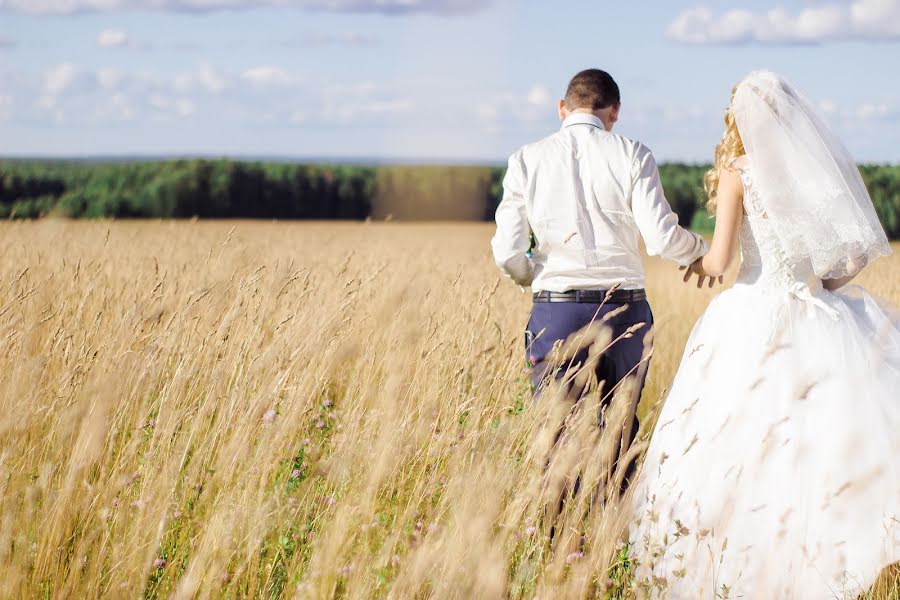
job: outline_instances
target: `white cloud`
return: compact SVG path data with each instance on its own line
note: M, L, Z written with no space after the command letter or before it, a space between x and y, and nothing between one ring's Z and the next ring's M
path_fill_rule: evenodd
M97 41L98 45L102 47L120 47L129 45L129 39L126 33L120 30L104 30L98 34Z
M226 89L228 84L225 78L214 68L205 62L201 67L198 78L201 84L209 91L213 93L220 93Z
M393 100L374 102L367 105L361 105L358 112L373 114L400 113L409 111L412 107L411 101L404 99L397 99Z
M97 37L97 43L100 47L109 48L124 48L141 49L146 47L146 45L129 36L125 31L116 29L108 29L100 32Z
M300 74L276 65L259 65L240 72L233 72L205 63L179 73L164 73L106 67L89 69L65 62L37 77L26 77L20 82L10 83L10 89L16 89L20 104L28 106L28 115L17 109L16 115L37 123L42 119L58 123L76 123L93 126L108 122L152 120L158 122L170 122L177 119L199 119L208 123L230 123L259 126L282 124L332 123L341 126L366 121L374 123L389 123L413 113L419 104L415 95L397 85L370 81L348 82L320 81L306 82Z
M13 97L8 94L0 94L0 121L4 121L10 119L12 115L12 109L14 101Z
M324 91L327 96L367 96L372 95L379 91L379 86L375 83L371 81L363 81L349 84L337 84L326 87Z
M424 13L453 14L471 13L486 7L492 0L0 0L0 11L34 14L69 14L91 12L117 12L133 10L204 12L271 7L286 7L320 11L395 14Z
M118 92L111 96L110 101L110 106L106 112L107 115L114 119L126 121L134 120L136 116L136 110L128 97L124 93Z
M149 98L149 104L155 109L164 117L175 116L183 118L188 117L194 114L196 109L195 105L191 100L184 98L174 98L160 94L155 94Z
M199 67L196 71L178 74L172 77L172 83L175 89L180 92L186 92L194 90L199 90L214 94L220 94L230 88L231 84L230 78L226 74L209 64L204 62Z
M479 104L476 108L476 113L479 118L487 121L491 121L495 120L498 116L498 111L497 107L491 104Z
M883 103L874 103L868 102L862 104L857 110L855 116L863 120L878 119L889 116L891 112L887 104Z
M549 104L551 100L550 92L543 85L534 85L528 93L527 102L535 106L545 106Z
M835 102L828 99L826 99L819 102L818 107L824 115L829 116L835 114L838 108Z
M64 63L50 70L45 77L44 90L51 95L57 95L67 90L75 81L77 73L75 66L69 63Z
M690 9L678 15L668 27L667 34L674 41L689 44L735 44L750 43L777 44L804 44L851 40L900 40L900 3L896 0L852 0L808 7L793 15L782 7L776 7L764 13L757 13L742 9L731 10L719 15L703 6Z
M485 130L491 132L502 130L501 123L536 123L547 117L556 114L556 109L552 102L552 95L546 87L540 84L535 84L526 91L507 91L489 95L487 101L483 100L476 104L474 109L475 115Z
M96 74L97 80L101 87L105 89L112 89L118 87L126 77L126 75L118 70L107 68L100 68Z
M368 101L327 102L322 111L322 117L327 120L334 121L351 122L360 117L376 115L384 116L389 115L397 115L408 112L412 107L411 101L404 99L375 99Z
M178 89L176 78L138 71L130 72L112 68L84 69L69 63L63 63L47 71L38 82L26 77L16 85L19 95L27 100L36 112L30 117L35 118L47 114L57 123L76 121L86 123L109 121L134 120L148 114L155 117L190 117L196 113L196 105L190 94L213 94L225 87L225 79L208 65L203 65L183 78L192 82L190 89Z
M174 107L176 114L180 117L186 117L190 116L194 114L196 109L194 104L192 101L185 99L179 99L175 101Z
M247 70L240 76L245 80L257 86L284 86L295 82L294 77L284 69L280 67L268 65L258 66Z
M301 39L299 45L306 47L346 46L351 47L369 47L378 45L380 41L378 38L368 35L360 33L326 33L316 32L304 35ZM282 45L289 46L293 46L298 45L295 41L287 41Z

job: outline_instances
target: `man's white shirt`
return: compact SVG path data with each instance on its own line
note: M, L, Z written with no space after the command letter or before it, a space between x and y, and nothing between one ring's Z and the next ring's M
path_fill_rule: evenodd
M537 142L524 146L511 156L503 183L503 197L495 214L497 229L491 243L494 257L501 270L520 285L531 285L533 291L564 291L580 289L607 289L617 284L623 289L640 289L646 284L639 247L639 238L643 238L648 254L669 259L685 267L707 252L706 242L699 236L682 228L664 195L656 163L649 149L640 143L606 131L601 120L593 115L576 113L567 118L559 131ZM532 231L537 242L530 259L527 255Z

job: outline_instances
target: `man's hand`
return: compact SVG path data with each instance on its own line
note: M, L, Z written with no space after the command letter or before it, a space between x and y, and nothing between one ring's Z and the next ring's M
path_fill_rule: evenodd
M712 288L718 278L719 285L723 283L723 276L715 277L706 273L703 268L702 263L702 258L695 260L689 267L679 267L679 270L683 270L686 271L682 281L687 283L693 274L697 274L697 289L702 288L707 277L709 280L708 287Z

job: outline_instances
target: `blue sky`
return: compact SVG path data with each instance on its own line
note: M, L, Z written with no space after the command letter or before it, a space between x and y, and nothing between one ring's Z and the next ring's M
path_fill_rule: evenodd
M721 118L732 84L753 68L768 68L783 73L816 101L858 160L900 163L900 0L791 0L616 3L580 0L557 3L527 0L0 0L0 155L175 154L401 158L476 162L501 160L518 146L558 128L555 104L574 72L594 65L612 72L623 92L623 108L617 132L644 141L661 160L707 161L721 132Z

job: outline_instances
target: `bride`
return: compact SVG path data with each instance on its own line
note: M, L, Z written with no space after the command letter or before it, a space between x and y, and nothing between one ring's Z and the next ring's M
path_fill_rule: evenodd
M705 184L718 218L709 254L690 267L684 280L697 273L699 285L723 274L731 260L735 238L740 240L741 266L736 284L716 298L695 326L653 434L642 471L636 480L631 541L637 561L636 585L643 596L673 598L854 598L872 585L881 569L900 557L900 330L894 309L881 305L861 287L846 285L868 262L892 252L854 161L801 94L780 75L761 70L746 77L734 89L725 120L727 127Z

